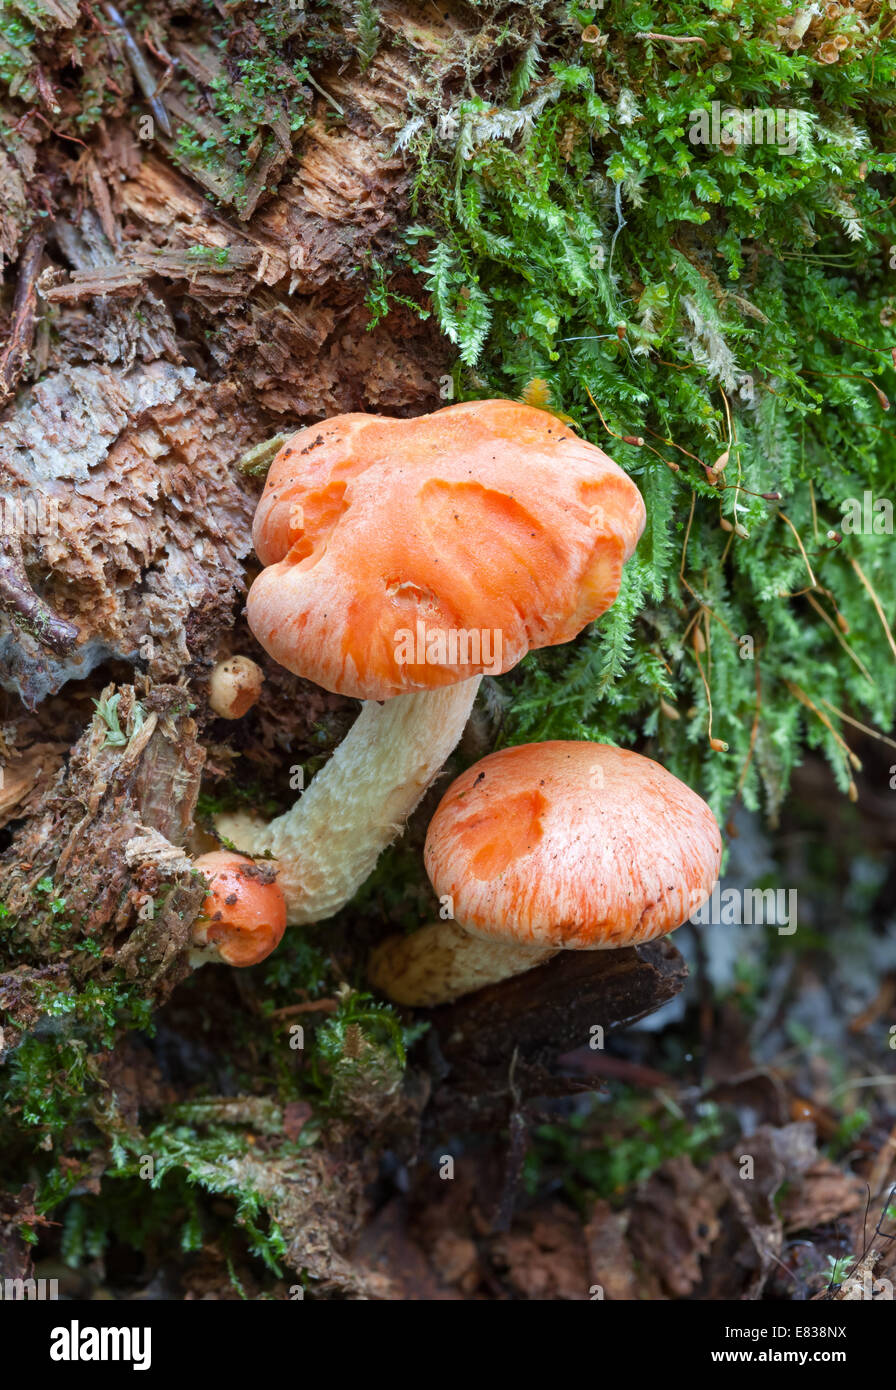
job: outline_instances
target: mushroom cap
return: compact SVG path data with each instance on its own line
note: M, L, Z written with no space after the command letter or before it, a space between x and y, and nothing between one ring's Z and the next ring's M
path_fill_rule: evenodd
M412 420L350 413L300 431L277 454L256 512L252 538L265 569L252 585L246 609L253 634L279 664L329 690L364 699L383 699L409 691L445 686L487 671L494 675L512 668L530 649L567 642L611 605L618 592L623 564L633 551L645 523L645 507L636 486L610 458L546 411L505 400L461 403Z
M223 961L232 966L243 967L259 963L273 951L282 939L286 925L286 908L284 896L276 882L268 881L269 870L245 856L223 850L206 853L194 860L194 867L209 879L209 892L193 928L194 946L212 948Z
M464 773L449 787L430 824L425 847L426 868L437 895L452 894L455 919L470 932L562 949L601 949L637 945L676 929L709 897L721 864L721 833L710 809L697 794L654 761L633 752L594 743L557 741L509 748L487 756Z
M251 658L238 654L217 662L210 675L208 693L209 704L212 711L221 717L231 720L242 718L258 701L264 681L263 671Z

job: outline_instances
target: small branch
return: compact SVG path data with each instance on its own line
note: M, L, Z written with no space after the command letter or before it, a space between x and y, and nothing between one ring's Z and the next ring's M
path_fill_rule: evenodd
M295 1016L301 1013L312 1012L336 1012L340 1005L339 999L325 998L318 1000L298 1003L275 1010L266 1017L273 1019L281 1019Z
M336 101L334 97L321 86L310 74L306 74L304 78L317 92L327 100L330 104L341 116L345 116L344 108Z
M51 132L59 138L68 140L79 145L86 150L89 146L77 137L72 136L56 129L36 108L32 108L23 115L12 129L12 133L17 134L31 117L35 117L44 123Z
M13 395L26 364L34 339L37 292L36 283L45 241L42 231L34 230L28 237L21 258L13 311L13 321L8 342L0 356L0 407Z
M30 634L42 645L58 656L66 656L76 644L79 634L78 628L56 615L48 605L34 591L28 579L18 538L0 537L0 608L4 609L20 628Z
M104 3L103 10L110 23L117 29L120 41L134 76L146 99L154 117L167 137L173 135L168 113L158 94L158 85L154 76L148 66L139 45L128 29L123 18L115 6L110 3Z
M697 36L678 36L663 34L655 32L639 32L633 36L640 39L669 42L676 44L689 44L698 43L708 47L704 39Z

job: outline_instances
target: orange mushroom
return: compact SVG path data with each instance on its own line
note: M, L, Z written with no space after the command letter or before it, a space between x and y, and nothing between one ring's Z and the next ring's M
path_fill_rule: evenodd
M609 607L618 592L623 562L633 551L646 519L639 490L612 460L549 413L509 400L462 403L410 421L351 414L299 432L275 457L255 518L252 537L265 569L252 586L246 611L255 637L281 665L334 692L375 700L456 683L494 666L493 675L512 668L530 649L566 642ZM473 644L450 651L450 632L502 634L501 650L470 659ZM439 634L445 635L445 661L432 661ZM412 651L395 636L406 630L413 634ZM416 643L418 621L425 623L427 641Z
M531 649L568 641L612 604L627 560L644 527L645 509L638 489L608 456L576 435L552 414L507 400L458 404L414 420L350 414L298 432L275 457L256 514L253 534L257 553L266 567L251 587L247 609L250 626L263 647L284 667L328 689L366 701L349 735L292 810L268 825L218 821L225 836L253 855L267 850L278 861L290 924L315 921L337 912L370 874L380 853L400 830L463 732L482 674L508 671Z
M196 858L193 866L208 879L209 891L200 913L193 925L193 949L190 962L195 966L211 961L242 967L254 965L265 959L279 944L286 927L286 907L283 893L275 881L270 866L254 864L252 860L229 851L213 851Z
M435 1005L542 963L560 950L596 950L638 945L676 929L710 896L720 868L722 843L715 817L699 796L657 763L631 751L585 742L549 742L504 749L477 762L450 786L430 823L424 859L435 892L453 908L454 920L431 925L409 936L390 938L373 953L369 976L378 989L400 1004Z

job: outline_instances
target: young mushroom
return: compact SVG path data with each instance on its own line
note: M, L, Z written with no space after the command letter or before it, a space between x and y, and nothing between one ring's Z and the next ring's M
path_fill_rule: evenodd
M282 448L273 463L255 517L253 543L265 568L252 586L246 611L255 638L281 665L329 690L366 702L346 739L291 810L265 826L242 817L218 818L218 830L242 851L276 859L290 925L317 921L337 913L369 875L380 853L396 836L460 738L483 674L507 672L531 649L568 641L611 605L646 519L637 487L610 458L550 414L509 400L458 404L420 418L403 420L354 413L302 430Z
M699 796L657 763L633 752L593 743L556 741L515 747L491 754L470 768L449 787L430 824L424 859L433 888L456 919L429 925L409 936L389 938L372 953L368 978L388 998L406 1005L433 1006L529 969L563 950L592 950L636 946L676 929L710 896L721 863L722 843L715 817Z
M257 703L263 686L264 676L260 666L250 658L242 655L234 655L216 663L210 675L208 691L209 706L217 716L230 720L240 719Z
M193 949L190 954L190 963L194 968L209 962L225 963L235 967L247 967L261 962L276 948L283 936L286 925L286 907L283 894L276 882L270 866L254 864L249 858L226 851L215 851L199 856L192 866L208 879L209 891L199 915L193 923Z

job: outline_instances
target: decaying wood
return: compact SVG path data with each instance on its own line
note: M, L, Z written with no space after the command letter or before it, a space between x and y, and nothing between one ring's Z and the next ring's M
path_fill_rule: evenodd
M183 852L192 824L204 756L183 688L160 685L139 698L132 686L103 691L103 708L114 713L112 722L98 710L39 809L18 831L0 861L0 898L9 910L0 944L0 966L10 964L4 990L17 989L25 1012L34 999L29 992L49 967L72 983L111 975L139 982L146 997L164 998L188 972L186 955L192 921L206 893L204 882L192 872ZM60 908L53 902L63 896L66 931L60 940ZM24 950L32 964L26 968L15 966ZM171 845L171 855L158 853L162 840Z
M37 811L69 752L72 744L82 733L92 708L87 697L75 700L64 697L54 697L44 702L35 713L28 713L14 697L0 693L0 829L12 820L25 818Z
M190 714L214 660L250 641L239 610L251 569L251 519L261 482L249 472L261 444L315 419L357 409L412 416L438 407L449 354L433 323L395 301L388 317L372 326L366 291L409 216L409 169L398 138L411 117L472 72L489 48L478 20L418 0L378 5L381 45L364 71L332 15L307 85L283 65L277 90L259 95L257 138L236 146L204 93L235 80L236 60L266 43L250 10L227 7L227 44L209 44L208 15L183 8L183 26L172 32L165 14L136 21L118 5L34 0L44 44L2 111L0 266L10 265L0 322L9 345L0 362L0 686L27 706L0 730L0 825L10 822L11 842L0 858L0 900L8 910L0 937L1 1058L46 1021L47 999L93 980L132 982L142 998L161 1004L186 974L191 923L206 893L187 851L205 754ZM557 1057L589 1041L593 1024L611 1029L657 1008L680 989L686 972L675 948L660 942L637 951L568 956L432 1015L431 1056L441 1083L427 1113L434 1124L509 1122L514 1139L501 1223L507 1224L525 1150L527 1098L591 1088L594 1082L559 1074ZM249 1152L240 1178L262 1194L289 1242L288 1265L308 1271L322 1289L353 1297L391 1297L395 1287L350 1252L368 1212L377 1140L408 1160L416 1153L430 1078L412 1067L402 1086L341 1088L344 1155L333 1133L322 1153L274 1162ZM334 713L332 698L269 669L256 731L242 734L245 763L267 771L296 734ZM96 126L83 128L77 88L55 76L67 63L108 98ZM138 685L106 685L93 717L86 701L108 680L108 663L127 663L142 672ZM49 735L43 712L68 697L80 734L60 719L58 740ZM112 1095L126 1097L116 1050L97 1062ZM215 775L225 775L237 753L230 743L208 747ZM424 304L420 277L408 273L391 287ZM189 136L212 142L213 158L203 159ZM118 1106L136 1134L139 1106ZM135 107L152 118L149 134L134 119ZM357 1132L366 1133L368 1154L358 1157Z
M8 339L0 354L0 406L4 405L13 393L26 363L34 339L37 298L37 281L39 266L45 243L44 234L39 231L33 231L26 242L22 255L13 309L13 319Z
M241 562L251 549L252 489L232 467L252 437L252 415L239 407L233 388L205 386L192 368L158 362L123 374L88 365L46 378L23 397L0 426L0 470L6 500L16 502L32 524L16 542L22 548L30 585L64 624L78 628L77 645L55 643L49 652L43 641L22 632L22 625L0 615L0 681L31 705L112 656L142 664L159 681L177 676L194 660L213 660L221 633L232 625L234 601L246 585ZM40 635L50 637L56 630L48 621Z
M23 1230L26 1226L34 1229L48 1224L46 1218L38 1214L33 1205L36 1193L34 1184L28 1184L15 1194L0 1190L0 1275L5 1279L30 1279L33 1275L32 1249L24 1237Z
M25 750L16 750L15 761L3 763L2 770L3 774L0 786L0 828L16 817L29 814L34 805L33 799L60 767L64 756L68 751L68 745L60 742L37 743L31 745Z
M30 635L37 643L58 657L66 657L76 644L79 634L77 627L54 613L46 602L37 595L31 586L25 569L21 540L16 536L0 536L0 606L18 629Z
M430 1012L435 1064L442 1075L433 1097L433 1122L444 1126L452 1112L459 1109L486 1125L516 1109L526 1098L594 1089L594 1082L558 1073L557 1058L593 1043L595 1025L607 1032L631 1024L662 1006L682 989L687 976L687 965L671 941L666 938L639 947L613 951L563 952L540 967Z

